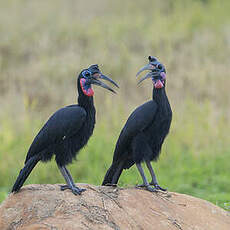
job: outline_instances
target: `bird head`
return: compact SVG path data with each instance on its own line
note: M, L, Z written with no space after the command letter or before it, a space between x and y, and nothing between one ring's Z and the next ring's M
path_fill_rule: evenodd
M110 92L116 93L114 90L107 85L98 79L103 79L108 81L113 84L117 87L119 88L119 87L113 80L106 76L102 74L100 70L99 69L98 65L91 65L88 69L84 69L80 74L78 79L80 87L83 93L87 96L89 96L89 97L94 95L94 92L92 88L92 84L100 86L106 89L112 91Z
M149 70L149 72L143 77L139 80L138 84L145 80L146 79L151 78L154 86L154 88L159 89L165 87L166 79L166 71L164 65L160 63L157 59L158 58L152 57L154 56L149 56L148 58L149 62L147 65L140 69L136 75L137 76L142 72L146 70Z

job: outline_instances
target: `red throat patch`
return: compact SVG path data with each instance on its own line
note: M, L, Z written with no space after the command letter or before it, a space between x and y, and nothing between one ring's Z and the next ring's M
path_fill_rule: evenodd
M157 81L154 85L154 87L158 89L164 87L164 86L161 80L157 80Z
M87 81L83 78L81 78L80 81L81 88L83 92L86 96L93 96L94 94L94 92L92 88L90 87L87 89L85 86L85 82Z

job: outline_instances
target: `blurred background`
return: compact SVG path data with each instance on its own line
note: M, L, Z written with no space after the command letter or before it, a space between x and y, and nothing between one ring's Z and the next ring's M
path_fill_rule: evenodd
M154 166L160 185L172 191L189 194L208 200L226 209L230 208L230 118L230 69L230 0L173 0L111 1L105 0L97 1L71 0L67 1L55 0L46 1L24 0L1 0L0 6L0 202L5 199L23 165L27 151L34 137L51 114L62 106L77 103L76 79L81 69L98 63L103 73L109 76L119 83L120 88L116 96L107 91L95 87L95 103L97 111L97 121L95 131L86 148L81 151L77 160L69 168L76 182L100 184L111 162L115 144L122 127L130 113L138 106L152 97L152 84L150 79L137 87L135 75L139 68L146 64L148 55L155 55L167 68L167 92L173 111L173 120L170 133L166 140L159 161ZM38 164L26 183L65 183L54 161L47 164ZM132 186L142 181L135 167L123 173L119 182L119 186Z

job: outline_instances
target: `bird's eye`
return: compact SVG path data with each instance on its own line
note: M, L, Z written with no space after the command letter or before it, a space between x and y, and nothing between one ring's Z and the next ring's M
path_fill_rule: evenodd
M158 64L156 67L160 70L163 69L163 65L162 64Z
M85 75L88 77L90 76L90 72L88 71L87 70Z
M91 73L89 72L91 71L85 70L82 74L84 78L86 78L90 77Z

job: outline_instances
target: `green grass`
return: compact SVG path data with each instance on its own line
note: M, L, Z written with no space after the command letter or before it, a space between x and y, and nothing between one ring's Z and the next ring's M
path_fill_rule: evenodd
M160 184L170 190L200 197L229 210L230 194L229 174L230 170L230 119L230 96L229 91L230 79L229 60L230 46L229 17L230 1L206 0L186 1L180 0L152 1L148 0L138 1L108 1L92 2L90 8L83 0L73 1L28 1L24 0L12 1L2 0L0 4L0 118L0 202L4 200L24 162L26 153L34 137L50 114L60 107L69 104L75 103L76 93L76 76L81 69L95 63L99 64L103 72L119 82L121 87L116 96L95 87L95 102L97 110L97 122L94 134L85 148L78 156L78 160L69 167L76 181L96 184L100 184L112 159L113 149L122 126L133 109L151 97L152 84L148 80L137 88L135 77L137 70L146 63L148 55L156 55L167 67L167 90L173 110L173 121L171 131L164 145L160 159L154 165ZM59 183L64 182L54 162L46 164L40 164L36 167L26 183ZM123 173L120 182L121 186L135 185L142 180L134 167Z

